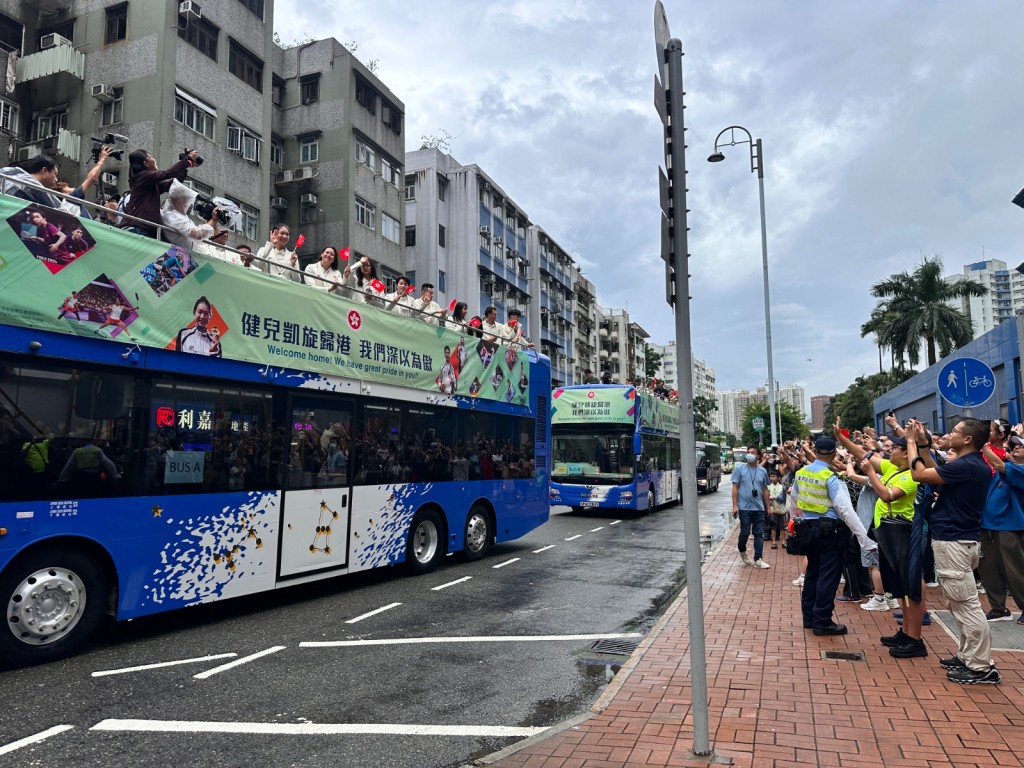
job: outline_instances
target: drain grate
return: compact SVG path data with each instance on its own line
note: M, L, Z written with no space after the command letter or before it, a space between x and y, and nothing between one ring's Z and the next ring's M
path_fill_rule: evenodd
M861 661L865 661L866 659L864 652L854 651L822 651L822 658L828 660Z
M628 656L632 654L638 646L638 642L624 639L603 639L597 641L592 645L591 650L598 653Z

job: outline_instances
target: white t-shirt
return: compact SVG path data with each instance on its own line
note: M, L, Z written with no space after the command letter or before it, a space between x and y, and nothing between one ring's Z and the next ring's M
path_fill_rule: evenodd
M341 284L341 274L337 269L331 268L324 270L321 262L317 261L308 265L304 270L305 276L305 283L314 289L326 292L329 292Z

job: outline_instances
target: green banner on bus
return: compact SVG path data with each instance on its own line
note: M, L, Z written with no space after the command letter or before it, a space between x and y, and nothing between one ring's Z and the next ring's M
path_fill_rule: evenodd
M488 342L370 306L361 299L336 298L306 286L120 230L104 224L0 194L0 214L8 225L0 224L0 322L82 336L94 336L141 345L425 390L520 404L527 402L528 362L525 350Z
M662 431L671 434L678 434L680 430L680 423L679 406L648 393L643 393L639 395L641 400L640 417L641 427Z
M555 389L552 394L552 405L551 420L552 424L621 423L633 424L635 420L636 392L631 386L605 386L589 388Z

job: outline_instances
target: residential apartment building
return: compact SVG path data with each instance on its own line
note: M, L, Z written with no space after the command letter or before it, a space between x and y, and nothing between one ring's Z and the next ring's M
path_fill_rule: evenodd
M993 259L964 265L962 274L956 274L945 277L946 282L951 284L962 280L969 279L979 282L989 290L984 296L959 299L949 303L966 313L970 317L973 327L973 336L977 338L1014 316L1014 311L1019 308L1024 308L1024 275L1015 270L1010 270L1005 262Z
M428 281L436 286L439 303L446 304L454 299L468 302L470 315L481 314L488 305L496 306L500 322L505 320L510 309L522 310L526 334L539 350L551 358L553 384L572 383L577 370L574 348L575 323L574 296L575 265L573 259L542 227L532 224L527 214L493 178L476 165L464 165L435 147L407 153L405 201L405 230L406 270L417 285ZM591 294L587 294L583 304L589 307Z
M281 49L273 40L273 0L204 0L203 4L144 0L102 4L91 0L0 0L0 64L9 75L0 100L0 151L7 150L12 162L26 162L42 152L56 157L63 177L75 183L91 168L92 138L112 133L128 137L115 148L126 150L124 162L109 161L97 192L111 194L128 190L127 152L141 147L151 151L161 169L172 165L185 148L197 149L206 162L190 170L188 183L200 193L232 199L242 211L241 231L231 242L261 246L274 222L288 223L294 235L305 234L302 264L312 261L329 244L377 260L385 277L403 271L404 104L336 40L321 40Z
M665 345L648 345L655 352L661 356L661 363L655 376L666 381L667 388L671 390L679 388L677 361L676 343L673 339ZM692 356L691 361L693 384L693 393L695 397L702 397L716 401L716 379L715 370L707 366L705 361Z
M810 397L811 405L811 426L812 430L822 430L824 426L825 415L825 411L831 399L831 396L823 395L818 395Z
M609 373L613 382L624 383L628 380L643 380L645 376L645 343L650 334L637 323L630 321L628 313L625 309L601 309L598 329L599 345L598 353L600 369L599 376Z
M805 392L802 386L793 384L784 386L778 386L776 392L776 403L785 402L797 409L803 418L806 419L807 413L805 402Z
M574 360L573 367L573 382L583 383L585 371L589 369L595 376L599 376L601 370L598 353L599 323L599 306L596 301L596 289L593 283L583 275L577 265L572 272L573 285L575 296L573 315L575 328L573 339Z
M727 434L734 435L737 439L741 439L743 431L743 415L746 408L752 400L750 392L746 390L717 391L718 410L716 416L718 430Z

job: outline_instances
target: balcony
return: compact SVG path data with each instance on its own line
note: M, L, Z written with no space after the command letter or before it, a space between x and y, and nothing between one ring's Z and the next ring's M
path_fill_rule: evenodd
M16 83L19 84L51 76L65 75L84 81L85 55L71 46L63 44L59 44L52 47L16 60Z
M20 162L28 160L41 154L62 157L77 163L81 158L81 138L77 133L61 128L56 135L52 135L40 140L22 145L17 151L16 160Z

